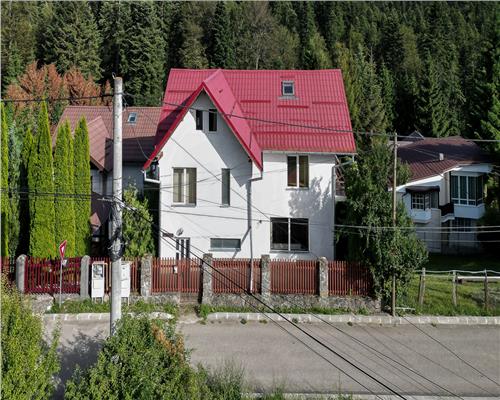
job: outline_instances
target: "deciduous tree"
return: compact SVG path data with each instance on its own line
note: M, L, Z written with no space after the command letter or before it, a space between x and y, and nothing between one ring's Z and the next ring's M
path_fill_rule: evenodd
M1 198L1 242L0 246L1 256L5 257L9 256L9 211L10 207L9 202L9 181L8 176L9 168L8 127L6 117L5 108L2 103L0 107L1 127L1 190L0 194Z

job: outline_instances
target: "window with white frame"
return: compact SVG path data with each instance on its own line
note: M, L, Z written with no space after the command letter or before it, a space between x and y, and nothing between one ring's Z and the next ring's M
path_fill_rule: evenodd
M210 246L211 250L240 250L241 248L241 239L225 238L211 238L210 241Z
M215 109L210 109L209 112L209 131L212 132L216 132L217 130L217 110Z
M196 168L173 168L173 204L181 204L192 205L196 204Z
M452 221L452 225L453 231L458 232L471 232L472 228L470 227L472 226L470 218L461 218L457 217L453 220Z
M295 94L294 85L294 81L282 81L282 96L294 96Z
M304 218L271 218L271 250L286 251L309 251L309 228L308 219Z
M307 155L288 155L287 158L287 183L288 187L298 187L305 188L309 187L309 160Z
M229 206L230 204L230 169L224 168L221 173L221 186L222 190L221 197L221 204Z
M479 205L483 203L484 189L484 176L482 175L477 176L455 175L451 175L451 199L454 204L467 205Z
M420 192L422 193L415 192L411 193L411 208L414 209L425 210L433 208L438 208L439 197L438 199L439 193L436 191L429 192Z

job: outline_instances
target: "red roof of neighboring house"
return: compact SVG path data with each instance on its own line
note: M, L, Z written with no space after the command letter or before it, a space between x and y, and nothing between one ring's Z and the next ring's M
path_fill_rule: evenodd
M468 165L482 163L491 163L491 157L476 144L461 137L449 137L440 139L432 138L419 140L398 148L398 157L409 166L411 174L410 181L415 181L444 173L449 170L462 165ZM439 153L443 153L444 159L439 161Z
M110 171L113 165L112 156L113 113L112 106L67 106L63 113L56 128L68 119L72 132L80 118L85 117L87 122L89 133L90 155L93 162L100 170L104 169ZM138 163L144 163L153 150L160 115L161 107L127 107L124 111L122 120L123 158L123 162ZM136 113L136 123L127 123L130 113ZM55 141L55 134L53 140Z
M171 69L169 76L157 133L155 149L143 168L147 168L160 151L201 91L205 91L210 97L249 155L260 168L262 164L262 150L321 152L350 154L356 152L350 117L340 70L209 70ZM295 89L294 96L282 96L282 81L293 81Z

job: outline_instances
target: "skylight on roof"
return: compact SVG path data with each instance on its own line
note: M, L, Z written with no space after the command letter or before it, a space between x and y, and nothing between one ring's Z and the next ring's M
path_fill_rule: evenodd
M294 81L282 81L282 96L294 96L295 94L294 85Z
M131 123L132 124L136 123L137 119L137 113L135 112L130 112L128 115L127 123Z

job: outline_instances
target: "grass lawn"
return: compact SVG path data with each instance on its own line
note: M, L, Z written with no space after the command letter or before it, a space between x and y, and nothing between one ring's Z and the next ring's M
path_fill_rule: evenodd
M89 299L85 300L65 300L60 308L56 301L47 313L110 313L110 302L99 303L93 302ZM150 303L140 300L130 305L122 304L122 312L144 313L155 312L163 312L171 314L175 316L178 314L178 306L169 303L161 304Z
M457 269L475 271L488 269L500 271L500 257L496 257L492 255L453 255L433 254L429 254L429 259L427 265L425 266L427 270L448 270Z
M468 282L457 285L457 305L455 308L452 303L452 287L451 276L446 278L433 276L426 276L426 286L423 307L418 306L419 276L415 275L410 284L407 296L402 296L399 302L401 306L414 308L418 314L451 316L456 315L469 315L478 316L483 315L500 316L500 282L490 282L488 286L490 295L490 307L487 312L484 308L484 284L476 282Z

